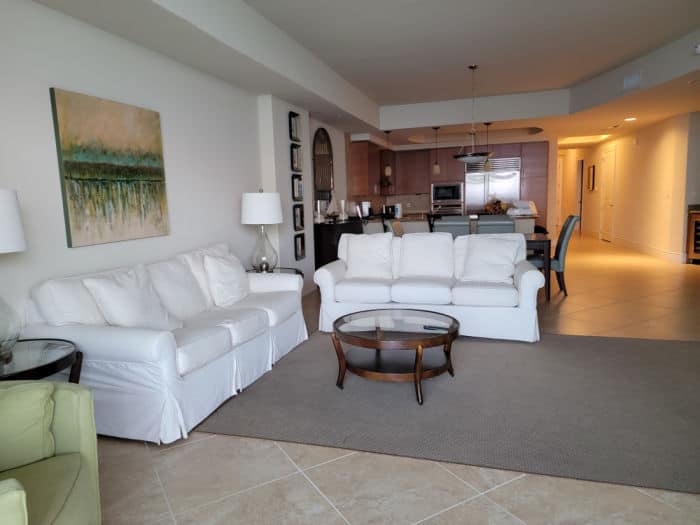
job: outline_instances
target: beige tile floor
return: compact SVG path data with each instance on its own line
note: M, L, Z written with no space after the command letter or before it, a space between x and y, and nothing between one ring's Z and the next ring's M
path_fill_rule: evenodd
M100 475L104 523L163 524L432 524L679 524L700 523L700 495L590 482L304 445L193 432L187 440L164 446L106 438L99 439ZM700 266L672 264L590 239L574 239L567 264L569 298L563 298L554 283L552 302L540 304L542 331L573 334L700 340ZM303 306L310 330L315 330L319 295L306 296Z

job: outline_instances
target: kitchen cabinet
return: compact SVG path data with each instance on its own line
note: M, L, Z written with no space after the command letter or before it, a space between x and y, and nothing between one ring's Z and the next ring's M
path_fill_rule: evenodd
M431 161L430 150L403 150L395 153L396 162L395 181L395 194L405 194L428 193L430 185Z
M509 143L507 144L495 144L490 146L489 148L493 153L493 158L508 158L521 157L521 143Z
M523 143L521 147L521 199L534 201L538 209L538 217L535 224L542 226L546 226L547 207L547 191L548 187L547 182L548 166L549 142L532 142L530 143Z
M380 194L379 182L380 170L380 153L379 146L373 143L366 141L359 142L351 142L349 150L350 157L348 179L347 183L349 199L354 200L363 197L375 196Z
M380 151L380 179L387 165L391 166L392 174L390 178L391 184L392 185L380 188L381 195L394 195L396 192L396 186L395 179L396 170L395 153L391 150L385 149Z
M431 152L431 162L430 166L431 182L435 183L440 182L464 182L465 178L465 164L453 158L461 148L457 147L450 148L442 148L438 149L438 159L441 170L439 175L432 174L432 165L434 162L434 152Z

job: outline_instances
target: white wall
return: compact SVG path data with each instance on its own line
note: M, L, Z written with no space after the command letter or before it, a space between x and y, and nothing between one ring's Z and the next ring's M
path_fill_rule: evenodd
M263 187L265 191L276 191L280 193L284 223L271 228L271 242L278 251L280 258L280 266L297 268L304 273L304 293L313 290L314 255L312 190L313 184L310 149L311 141L309 134L309 116L307 111L270 95L260 95L257 103L259 119L261 166ZM291 190L291 165L288 114L292 110L300 115L300 133L303 159L302 168L302 177L304 192L304 232L293 231L293 204ZM294 236L299 233L304 233L306 256L303 260L296 261L294 253Z
M676 116L637 131L636 133L605 142L592 148L586 158L586 166L592 164L599 165L603 152L613 150L615 162L613 233L613 242L653 255L679 262L683 260L687 208L686 203L686 177L689 155L688 143L690 114ZM600 222L601 186L597 179L595 192L584 192L583 232L597 236ZM691 149L691 153L697 148L697 144Z
M345 141L345 134L343 131L311 118L309 119L309 145L313 145L313 138L315 133L318 128L325 128L329 135L331 142L333 154L333 163L334 193L337 200L347 199L347 167ZM311 176L309 180L311 184L308 188L309 193L313 190L313 173L310 173Z
M0 294L18 309L30 286L47 277L72 274L163 258L193 247L224 240L230 242L235 253L245 256L253 249L254 229L240 225L240 192L256 190L259 184L258 138L256 98L225 83L35 3L17 0L3 0L0 20L2 79L0 86L0 187L16 188L19 193L28 244L27 252L0 256ZM168 236L72 249L67 248L56 150L49 95L52 86L144 107L160 112L171 232Z

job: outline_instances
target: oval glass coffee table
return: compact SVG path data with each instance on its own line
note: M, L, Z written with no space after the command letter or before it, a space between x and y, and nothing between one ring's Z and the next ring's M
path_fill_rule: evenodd
M458 334L459 322L450 316L430 311L407 309L380 309L352 313L338 318L334 323L332 338L339 364L337 386L342 389L346 370L359 376L374 380L400 382L414 382L418 404L423 404L421 381L448 372L454 376L451 358L451 344ZM344 352L341 342L352 347ZM415 358L411 359L407 351L415 352ZM375 349L373 354L366 349Z
M76 348L75 344L69 341L57 339L27 339L18 340L12 350L12 360L8 363L0 365L0 381L11 380L33 380L45 378L70 367L69 382L78 383L80 378L83 354Z

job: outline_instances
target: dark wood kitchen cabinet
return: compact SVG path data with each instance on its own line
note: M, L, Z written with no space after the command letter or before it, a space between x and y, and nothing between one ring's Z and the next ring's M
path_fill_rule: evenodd
M380 149L376 144L366 141L352 142L349 149L350 157L348 179L348 196L351 200L380 194L379 182L380 170Z
M430 185L431 161L430 150L405 150L396 152L395 156L396 160L395 183L395 194L407 194L428 193Z
M394 195L396 192L396 176L395 178L396 171L395 152L387 149L380 150L380 179L387 165L391 167L392 174L389 178L391 184L380 188L381 195Z
M430 167L431 181L435 183L440 182L464 182L465 178L465 163L457 160L453 157L459 152L460 147L452 147L448 148L442 148L438 149L438 159L440 167L440 175L435 175L432 171L432 166L434 162L435 153L431 151L431 162Z
M534 201L538 209L538 217L535 224L545 227L547 222L546 220L547 212L547 194L548 186L547 182L548 166L549 143L545 141L540 142L522 143L521 148L521 200L527 200Z

